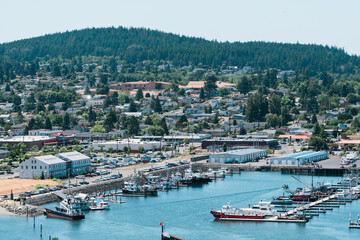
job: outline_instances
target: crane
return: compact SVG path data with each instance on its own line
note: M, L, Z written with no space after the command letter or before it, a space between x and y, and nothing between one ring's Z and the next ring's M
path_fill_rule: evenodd
M297 177L293 176L291 176L306 187L310 189L312 189L312 187L310 187L299 179Z

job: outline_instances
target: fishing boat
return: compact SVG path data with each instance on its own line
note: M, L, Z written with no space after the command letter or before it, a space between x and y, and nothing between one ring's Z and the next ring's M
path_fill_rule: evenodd
M125 182L124 184L124 188L122 188L122 194L125 196L157 196L158 194L157 190L152 187L153 186L148 185L140 186L135 182Z
M283 196L279 196L279 197L273 199L270 203L273 205L292 205L293 203L293 201L288 197Z
M90 206L90 210L109 210L110 208L109 204L107 203L109 202L103 201L102 201L97 204L96 205L96 201L94 201L94 205L92 205Z
M69 220L80 220L85 218L85 216L82 212L80 207L79 206L76 202L71 202L71 199L65 199L60 203L60 207L56 207L56 210L53 210L46 208L44 214L48 217L64 219Z
M310 188L304 187L306 188L298 188L290 197L291 200L294 201L314 201L318 198L317 197L312 195L312 190Z
M255 205L251 208L232 208L230 204L224 205L221 210L211 210L210 213L216 218L214 219L225 220L234 220L255 219L264 219L272 217L273 217L278 214L277 213L276 211L271 209L272 206L271 206L270 202L259 202L259 204Z

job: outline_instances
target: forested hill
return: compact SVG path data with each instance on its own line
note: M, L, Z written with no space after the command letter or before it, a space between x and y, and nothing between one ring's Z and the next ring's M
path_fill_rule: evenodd
M36 58L47 56L51 58L61 57L70 59L77 56L116 56L131 63L146 60L170 60L176 65L186 65L191 64L196 65L200 63L213 67L217 67L223 64L241 66L250 65L256 68L279 68L285 70L298 70L302 73L307 69L310 74L326 71L337 73L343 72L350 73L360 65L359 57L349 55L341 49L331 47L309 44L291 44L260 42L233 43L210 41L200 38L188 37L141 28L120 28L94 28L54 34L6 43L0 45L0 55L5 56L12 60L23 61L31 61Z

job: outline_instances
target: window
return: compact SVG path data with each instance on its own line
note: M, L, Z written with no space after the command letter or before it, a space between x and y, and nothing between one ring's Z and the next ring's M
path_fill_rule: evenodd
M21 166L21 169L23 169L23 166Z
M34 166L34 169L36 169L36 166Z
M28 166L26 166L26 169L28 169Z
M31 166L31 169L33 169L33 166Z
M40 169L42 169L42 166L40 166Z

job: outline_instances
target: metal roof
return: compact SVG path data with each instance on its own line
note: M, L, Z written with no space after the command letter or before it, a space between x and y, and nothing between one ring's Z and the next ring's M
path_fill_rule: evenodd
M311 157L320 156L324 154L328 155L327 154L327 152L323 152L309 151L303 151L305 152L296 153L272 158L273 159L299 159L301 160L306 159Z
M31 159L41 161L47 164L52 164L65 163L65 161L55 156L51 155L47 155L43 156L39 156Z
M74 152L69 152L57 154L56 156L67 161L76 161L81 160L90 159L89 157L76 151L72 151Z
M212 154L211 156L218 155L228 154L237 155L242 155L251 154L255 153L266 152L266 150L260 149L238 149L240 150L235 150L224 152Z

